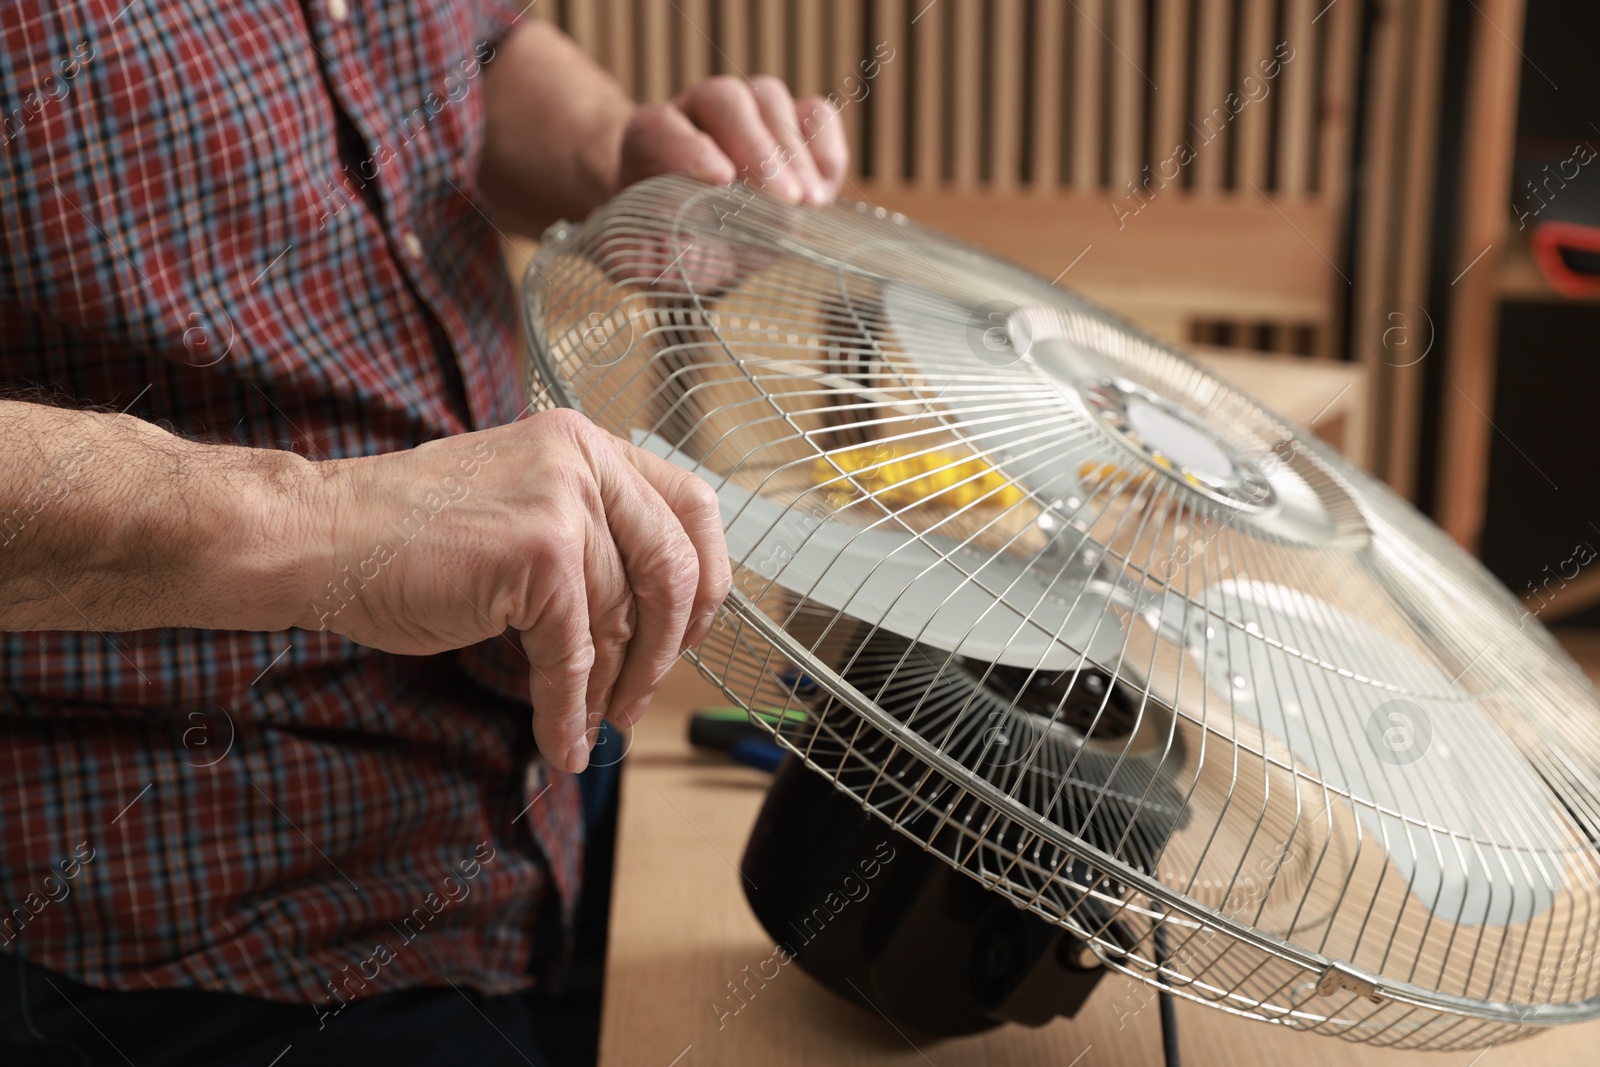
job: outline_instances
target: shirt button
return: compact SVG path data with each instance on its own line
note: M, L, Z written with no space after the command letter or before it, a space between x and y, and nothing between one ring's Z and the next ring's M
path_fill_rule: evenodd
M336 22L342 22L346 20L349 14L349 9L347 0L328 0L327 8L329 17Z
M423 253L423 248L420 240L414 232L408 231L402 236L402 244L407 255L414 260L421 260Z

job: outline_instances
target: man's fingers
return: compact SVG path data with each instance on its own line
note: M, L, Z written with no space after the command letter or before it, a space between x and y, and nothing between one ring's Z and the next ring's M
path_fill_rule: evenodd
M619 554L607 521L602 515L592 518L584 565L584 580L587 587L588 624L595 655L586 690L585 737L591 748L597 737L601 722L610 708L613 691L625 665L628 649L636 629L635 602L623 562Z
M739 176L736 166L711 135L699 129L682 110L670 103L658 103L642 107L635 113L624 134L622 167L624 184L662 173L682 174L713 184L727 184Z
M600 489L607 522L633 593L635 617L633 633L610 699L610 716L622 725L630 725L642 715L649 700L678 657L694 605L699 571L697 551L666 501L632 465L622 461L614 449L595 448L590 458Z
M549 583L550 595L537 612L533 626L521 632L522 642L531 666L530 694L534 709L534 731L539 750L551 764L578 774L587 766L589 746L586 736L586 696L595 653L589 630L587 595L581 581L559 580Z
M827 201L831 202L838 194L847 174L849 155L848 142L837 110L823 96L805 98L797 106L797 114L813 160L827 187Z
M829 202L828 190L807 146L798 118L795 103L786 85L776 77L765 75L751 79L750 86L764 122L782 146L782 153L790 168L805 190L804 199L806 203L819 204Z
M724 75L711 78L688 89L677 100L677 105L695 125L712 137L744 176L763 185L781 198L795 202L802 200L806 191L802 182L787 164L788 153L768 126L749 83L732 76Z
M822 97L809 98L797 106L786 85L774 76L761 75L747 81L728 74L703 81L680 94L672 104L657 104L639 109L624 136L623 171L625 182L664 172L685 174L718 184L740 177L792 202L827 203L835 199L846 172L849 149L835 109Z
M690 621L684 637L684 647L697 646L710 632L716 612L731 588L731 570L716 494L704 480L658 456L618 438L617 449L644 477L672 510L695 549L698 561L698 580Z

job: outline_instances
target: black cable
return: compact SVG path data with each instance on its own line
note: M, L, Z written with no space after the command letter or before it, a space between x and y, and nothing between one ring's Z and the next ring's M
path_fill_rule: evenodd
M1158 988L1158 1007L1164 1067L1180 1067L1180 1059L1175 1008L1175 997L1164 988ZM1168 960L1164 927L1157 925L1152 932L1158 970L1156 978L1161 979L1161 970L1165 968Z
M1175 999L1170 992L1163 989L1158 991L1158 1002L1164 1063L1165 1067L1180 1067L1180 1059L1175 1010Z

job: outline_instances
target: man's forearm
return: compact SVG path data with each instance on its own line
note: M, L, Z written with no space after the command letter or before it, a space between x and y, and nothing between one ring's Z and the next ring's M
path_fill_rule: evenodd
M179 438L137 418L0 400L0 447L8 458L0 468L0 630L127 630L165 626L268 630L286 629L304 613L304 537L288 533L304 526L295 509L298 489L316 478L312 463L287 451L199 444Z
M533 237L558 218L583 218L618 188L622 135L634 105L611 76L582 53L574 43L548 22L526 19L499 43L484 76L486 137L478 181L501 227Z

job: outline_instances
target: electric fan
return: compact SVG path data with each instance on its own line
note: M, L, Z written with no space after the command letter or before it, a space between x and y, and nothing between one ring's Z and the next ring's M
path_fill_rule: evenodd
M789 207L743 190L662 177L629 188L582 226L553 226L526 278L524 304L536 403L564 405L706 479L718 492L736 583L716 627L693 661L789 750L744 856L755 914L804 968L839 993L931 1035L1071 1014L1106 968L1239 1015L1369 1043L1436 1050L1481 1047L1600 1013L1600 862L1600 701L1574 665L1483 569L1407 505L1310 436L1148 334L1029 273L879 209ZM895 856L873 901L852 911L823 905L830 885L874 856Z

